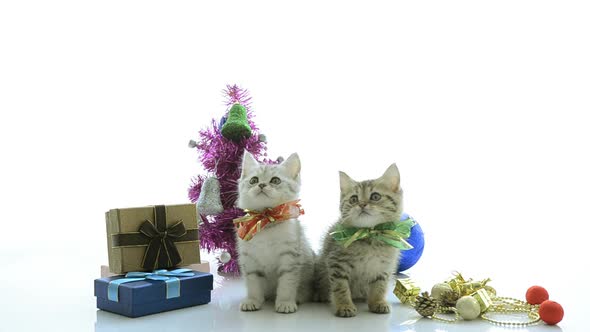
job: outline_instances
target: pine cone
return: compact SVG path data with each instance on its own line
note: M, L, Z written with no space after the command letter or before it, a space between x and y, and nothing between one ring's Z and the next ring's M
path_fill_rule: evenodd
M441 295L440 301L442 306L449 307L454 307L457 301L460 297L460 295L458 292L454 291L450 290L452 291L447 291L442 294Z
M417 312L421 315L425 317L433 316L438 305L437 301L429 296L428 292L424 292L419 296L417 297L415 303L414 307Z

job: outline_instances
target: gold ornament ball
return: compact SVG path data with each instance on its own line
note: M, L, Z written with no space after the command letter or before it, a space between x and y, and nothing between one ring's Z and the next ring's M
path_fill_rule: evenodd
M463 296L458 300L456 304L456 308L459 314L463 319L468 320L472 320L477 318L481 314L481 310L479 304L475 298L471 296Z
M431 293L431 297L437 300L441 300L443 294L448 291L452 291L452 289L450 285L446 283L436 283L432 288Z

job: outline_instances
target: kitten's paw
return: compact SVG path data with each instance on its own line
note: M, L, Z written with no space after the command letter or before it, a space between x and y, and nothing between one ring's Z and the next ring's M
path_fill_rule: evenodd
M240 306L241 311L256 311L260 309L262 304L260 301L257 301L252 299L246 298L248 299L243 300Z
M369 304L369 310L374 313L384 314L389 313L390 313L390 307L386 301L378 301L380 302L370 303Z
M337 307L336 310L336 316L341 317L352 317L356 316L357 310L353 303L349 305L342 305Z
M297 302L276 302L275 304L275 308L276 312L281 313L293 313L297 311L298 307L296 303Z

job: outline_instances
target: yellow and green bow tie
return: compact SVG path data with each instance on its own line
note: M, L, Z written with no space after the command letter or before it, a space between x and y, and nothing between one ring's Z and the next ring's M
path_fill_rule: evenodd
M410 218L396 223L392 222L383 223L370 228L346 227L338 225L334 231L329 233L336 242L341 244L345 249L354 242L363 239L374 239L385 243L401 250L408 250L413 248L413 246L405 240L410 236L412 227L415 225L415 221Z

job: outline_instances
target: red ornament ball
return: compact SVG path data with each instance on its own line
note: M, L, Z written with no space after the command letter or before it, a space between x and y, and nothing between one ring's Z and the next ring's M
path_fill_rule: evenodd
M549 297L548 293L546 289L540 286L532 286L527 290L526 295L526 299L529 304L535 305L540 304L549 299Z
M558 323L562 320L564 315L564 311L562 307L559 303L553 301L547 300L540 304L539 312L540 318L546 323L550 325L554 325Z

